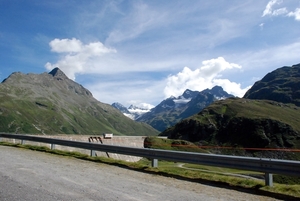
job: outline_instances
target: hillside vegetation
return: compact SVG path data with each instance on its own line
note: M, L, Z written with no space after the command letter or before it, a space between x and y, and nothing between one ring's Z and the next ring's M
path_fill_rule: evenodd
M37 74L25 74L18 72L12 74L0 84L0 132L19 133L42 134L101 134L105 132L113 133L117 135L158 135L157 131L147 124L136 122L126 117L119 111L107 104L102 103L96 100L89 91L77 83L69 79L65 75L60 69L56 68L49 73Z
M184 120L161 133L160 136L166 136L171 139L181 139L193 142L200 146L214 146L231 147L231 149L215 149L210 151L217 153L261 156L274 158L295 159L300 159L298 154L293 152L271 151L265 151L242 149L240 148L277 148L300 149L300 137L299 133L300 129L300 108L291 104L285 104L273 101L263 100L255 100L235 98L231 98L215 102L197 114Z

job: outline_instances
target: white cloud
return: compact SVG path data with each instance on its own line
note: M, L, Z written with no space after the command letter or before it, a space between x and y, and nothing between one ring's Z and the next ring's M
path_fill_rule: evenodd
M295 20L300 21L300 8L296 8L295 11L296 12L289 12L288 15L290 17L295 17Z
M225 91L230 94L232 94L239 97L243 97L246 92L252 87L250 86L249 86L243 89L241 88L241 84L234 82L229 81L231 80L225 79L214 79L212 82L214 86L219 85L217 86L222 86L224 90Z
M264 26L264 23L260 23L262 24L259 24L259 26L262 30Z
M294 20L300 21L300 8L296 8L294 12L289 12L287 8L285 7L280 8L276 9L272 8L277 4L278 5L282 3L283 1L276 0L272 0L270 1L269 1L263 13L262 17L266 16L267 15L276 16L285 15L283 16L293 17L296 19Z
M52 40L49 44L51 48L51 51L59 53L66 52L80 52L82 48L83 45L82 45L81 41L74 38L70 39L60 39L62 40L55 38L57 39Z
M78 39L73 38L71 39L56 39L52 40L49 44L51 48L51 51L62 54L61 59L56 63L52 64L49 62L46 63L45 66L47 70L51 70L56 67L58 67L71 79L75 80L75 75L78 73L90 73L95 68L99 68L99 66L95 66L95 63L89 61L97 59L101 59L103 55L112 52L116 52L115 49L108 48L104 46L101 42L93 42L88 44L84 44Z
M275 0L271 0L271 2L270 0L266 6L265 10L263 12L262 18L263 17L267 15L272 15L272 7L279 1Z
M213 59L204 61L202 62L203 66L200 68L201 74L202 72L204 76L211 77L215 77L221 72L227 69L237 68L241 68L241 66L237 64L233 63L229 63L222 57L218 57L217 59Z
M283 15L289 12L287 10L284 6L284 8L277 9L272 12L272 15L276 16Z
M263 12L262 18L263 17L267 15L276 16L283 15L287 13L288 13L288 11L286 7L275 9L273 8L276 4L279 5L283 2L282 1L276 0L273 0L269 1L264 11Z
M144 109L149 110L155 107L154 105L147 103L142 103L135 101L130 101L131 104L140 108Z
M236 68L240 69L242 67L239 65L234 63L230 63L226 61L223 57L217 57L219 58L203 61L202 64L204 65L194 71L187 67L184 67L184 69L176 75L172 75L167 78L167 85L164 90L165 97L176 96L180 95L187 89L201 91L205 89L214 87L216 85L222 86L227 92L237 96L243 96L245 92L248 88L244 89L241 89L241 85L237 83L229 81L228 79L221 79L221 72L230 69Z

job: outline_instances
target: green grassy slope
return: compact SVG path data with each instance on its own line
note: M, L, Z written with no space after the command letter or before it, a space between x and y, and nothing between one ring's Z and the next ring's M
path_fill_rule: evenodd
M282 67L275 70L267 74L262 80L258 81L252 86L250 90L248 90L244 97L250 99L262 99L273 100L279 102L288 103L292 103L300 107L300 87L299 89L300 81L300 64L289 67Z
M14 73L0 84L0 132L19 133L42 134L101 134L105 132L113 133L117 135L157 135L158 131L146 124L136 122L126 117L120 112L111 106L100 102L93 98L92 94L86 89L80 85L69 79L59 70L51 74L44 73L39 75L31 74Z
M196 115L184 120L160 134L162 136L167 136L172 139L181 139L193 142L199 145L223 146L237 148L236 150L217 150L222 153L246 155L250 153L257 156L262 153L269 157L276 158L298 158L297 154L292 153L270 152L263 152L242 150L238 148L279 148L300 149L300 108L294 105L275 102L275 101L229 98L229 99L218 101L212 104Z

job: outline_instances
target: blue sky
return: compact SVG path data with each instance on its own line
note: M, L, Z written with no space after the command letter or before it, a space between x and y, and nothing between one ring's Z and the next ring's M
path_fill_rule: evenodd
M26 0L0 0L0 79L3 80L13 72L32 73L38 73L48 72L55 67L59 67L70 78L81 84L92 92L95 98L102 102L110 104L114 102L119 102L126 106L133 104L139 106L158 105L164 98L181 95L185 89L196 90L200 91L218 85L222 86L227 92L241 97L247 89L269 72L283 66L289 66L300 63L300 0L220 0L212 1L200 0L170 1L152 0L112 1L66 0L54 1Z

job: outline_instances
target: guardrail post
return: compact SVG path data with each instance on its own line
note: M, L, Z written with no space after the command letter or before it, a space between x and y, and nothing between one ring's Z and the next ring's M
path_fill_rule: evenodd
M21 140L21 144L24 145L25 144L25 140Z
M152 167L153 167L157 168L158 166L158 159L152 159Z
M272 187L273 185L273 174L269 173L265 173L265 185L268 186Z
M91 157L95 157L96 155L95 150L91 150L90 155Z
M51 144L51 150L54 150L55 148L55 144Z
M213 154L206 154L183 152L175 151L155 150L149 149L118 146L109 145L93 144L93 145L87 142L77 142L68 140L56 139L52 139L45 137L32 136L28 135L10 134L4 134L0 133L1 141L7 141L6 138L11 139L7 142L20 143L24 143L26 141L32 142L30 141L45 143L49 145L54 144L62 146L81 148L91 152L91 156L97 156L97 152L108 152L120 154L130 155L147 158L152 161L152 167L158 167L158 158L161 160L182 162L185 163L190 163L206 165L210 166L223 167L261 172L265 174L265 185L269 186L273 186L273 174L280 174L300 177L300 161L292 161L276 159L258 158L235 156L234 157L230 156ZM216 161L222 161L222 163L216 163Z

